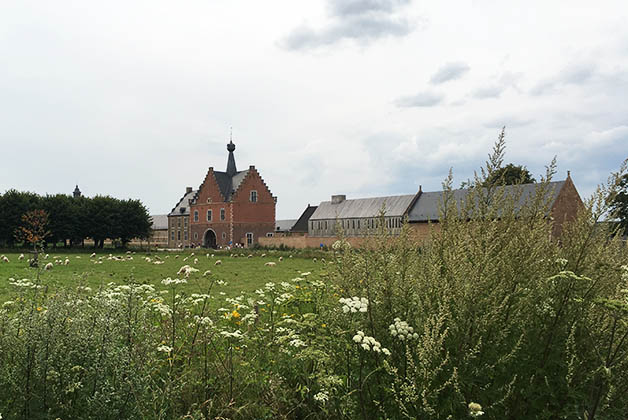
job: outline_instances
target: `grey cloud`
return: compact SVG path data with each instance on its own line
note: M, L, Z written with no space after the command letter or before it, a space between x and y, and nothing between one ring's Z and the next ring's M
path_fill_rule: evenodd
M444 99L444 95L440 93L428 91L423 91L425 92L420 92L414 95L400 97L394 103L399 107L429 107L437 105L441 103Z
M439 68L437 72L433 74L430 80L431 84L440 84L452 80L459 79L466 73L471 69L466 63L460 62L451 62L453 63L448 63Z
M411 0L330 0L328 5L332 15L338 16L357 15L374 12L382 12L389 13L393 12L395 8L409 4Z
M507 88L507 86L499 85L486 85L488 86L481 87L475 90L472 94L473 97L479 99L496 98L500 96L503 91Z
M592 80L596 75L596 67L591 63L577 63L566 67L553 77L541 81L534 86L529 92L533 95L540 95L548 93L567 85L582 85Z
M368 43L387 36L402 37L413 31L415 27L409 20L396 14L396 9L407 4L411 0L352 0L348 1L336 0L329 0L330 13L332 20L327 26L317 30L307 25L303 25L295 29L279 42L279 45L288 50L296 50L309 49L334 44L343 40L351 40L361 43Z

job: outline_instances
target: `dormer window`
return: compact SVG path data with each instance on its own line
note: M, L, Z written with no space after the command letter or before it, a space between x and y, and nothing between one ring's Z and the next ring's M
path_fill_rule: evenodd
M207 203L211 203L212 202L211 197L208 197L207 199Z
M251 191L250 192L250 201L253 202L257 202L257 191L253 190Z

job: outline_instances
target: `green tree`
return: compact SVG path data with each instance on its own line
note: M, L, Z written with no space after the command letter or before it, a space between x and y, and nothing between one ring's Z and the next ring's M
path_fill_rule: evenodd
M628 173L619 179L619 190L614 197L611 198L611 208L613 213L615 217L619 219L620 228L624 233L628 232Z
M521 184L534 183L537 182L524 165L515 165L510 163L505 166L496 168L484 182L484 186L488 187L493 186L506 185Z
M21 217L29 211L40 207L40 197L34 193L26 192L20 192L12 188L0 197L0 242L12 247L15 241L14 232L22 223Z

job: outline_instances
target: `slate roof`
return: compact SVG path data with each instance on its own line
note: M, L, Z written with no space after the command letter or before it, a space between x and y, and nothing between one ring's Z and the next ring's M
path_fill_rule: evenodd
M167 230L168 228L168 215L151 215L152 229L155 230Z
M308 222L314 212L317 208L317 206L310 206L308 203L308 206L290 230L292 232L308 233Z
M237 190L249 171L249 170L242 171L236 172L232 178L227 172L214 171L215 177L221 192L226 201L230 201L232 194Z
M275 231L278 232L285 232L290 231L290 230L294 225L297 221L297 219L290 219L288 220L276 220L275 223Z
M414 205L410 210L408 214L408 218L409 222L417 222L438 221L440 216L439 211L442 205L445 191L437 191L435 192L422 192ZM544 184L534 183L529 184L517 185L510 185L498 188L504 188L504 194L509 195L511 194L518 195L518 201L515 205L515 209L519 210L525 203L534 198L536 191ZM557 181L548 183L548 188L546 192L546 199L548 200L550 210L565 182L566 181ZM453 197L459 210L464 207L469 191L468 189L452 190Z
M190 213L189 200L192 200L197 192L197 190L193 190L190 192L185 194L179 201L168 215L168 216L172 216L189 215Z
M417 194L406 195L345 200L335 205L330 201L321 202L310 218L311 220L362 218L378 217L383 206L384 206L386 216L395 217L403 216L415 198Z

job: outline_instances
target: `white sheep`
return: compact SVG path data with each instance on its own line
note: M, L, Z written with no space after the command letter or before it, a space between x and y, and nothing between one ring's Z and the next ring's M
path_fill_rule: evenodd
M53 268L53 264L51 263L47 263L44 268L44 270L51 270Z
M194 272L198 272L199 270L192 267L188 265L183 265L177 273L177 275L183 274L187 277L189 277L190 274Z
M248 258L252 258L253 256L254 255L250 254L246 257Z
M20 259L20 261L24 259L24 257L25 259L24 254L20 254L18 258L19 261Z
M283 257L281 255L278 260L280 261L278 262L282 262L283 261Z
M183 259L184 262L188 260L189 257L186 257L184 258Z
M222 263L222 261L220 260L216 260L215 265L221 265Z
M96 253L95 252L91 254L90 257L91 258L95 258L96 257Z
M45 254L44 259L48 259L49 255L50 254Z
M273 267L277 264L274 262L266 262L264 265L266 266Z
M70 261L69 258L66 258L64 262L64 265L67 265L65 266L69 265Z
M212 271L208 270L204 272L203 275L203 276L207 276L211 274L211 272Z
M3 254L0 258L3 262L8 263L10 262L8 258L4 255Z
M197 263L198 265L198 258L195 258L193 263L196 265Z
M264 257L266 257L266 255L267 254L263 253L261 255L262 259Z

